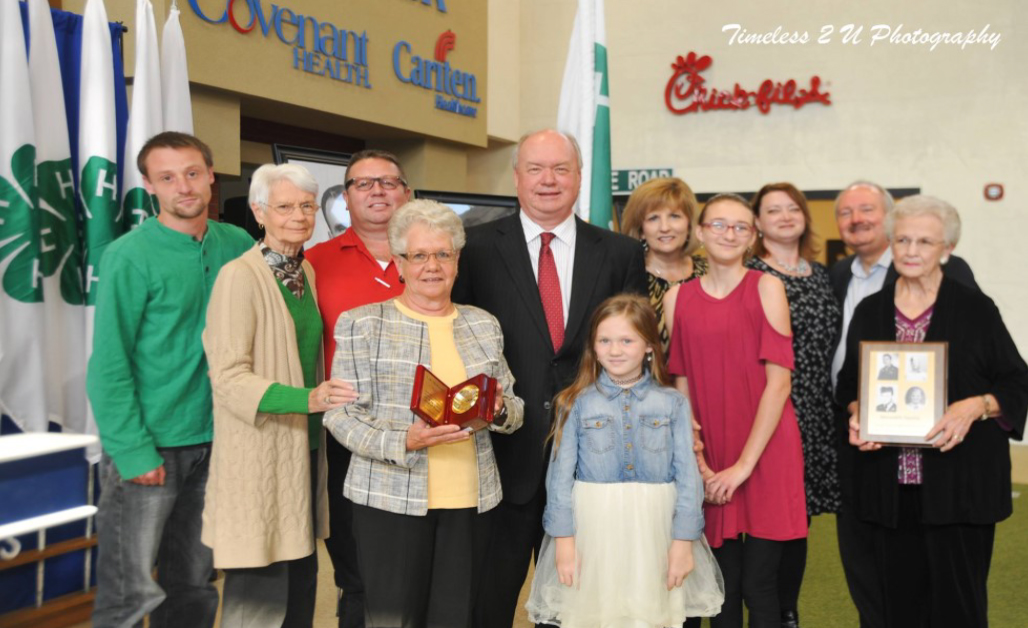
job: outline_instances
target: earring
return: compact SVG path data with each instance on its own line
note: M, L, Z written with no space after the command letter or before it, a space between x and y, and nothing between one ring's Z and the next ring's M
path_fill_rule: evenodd
M940 260L940 264L943 265L947 264L949 260L949 256L943 256Z
M763 238L763 233L760 231L758 231L757 234L758 238Z
M403 275L399 276L399 281L401 284L405 284L405 280L403 276L401 276Z
M258 226L259 230L263 231L265 228L264 224L262 223L258 223Z
M651 364L653 360L653 352L649 350L646 354L646 361L647 365Z

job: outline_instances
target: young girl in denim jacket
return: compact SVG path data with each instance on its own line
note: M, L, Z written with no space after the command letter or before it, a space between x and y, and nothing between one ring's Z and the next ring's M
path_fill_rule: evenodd
M703 489L693 448L692 420L688 400L668 385L655 313L645 298L622 294L601 303L592 319L589 338L575 382L556 397L556 419L553 431L555 453L546 477L547 502L544 514L544 538L527 606L531 621L568 627L679 627L687 616L710 616L718 613L724 596L721 575L703 536Z

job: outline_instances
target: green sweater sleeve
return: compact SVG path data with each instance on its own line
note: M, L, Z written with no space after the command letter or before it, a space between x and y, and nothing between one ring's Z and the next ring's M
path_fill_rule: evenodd
M307 414L309 396L313 388L292 387L278 383L273 383L264 394L258 406L258 411L275 414L289 414L294 413Z
M94 343L87 374L87 389L104 450L113 460L121 476L126 479L138 477L162 465L163 459L158 452L154 439L145 424L133 373L132 358L136 349L136 339L143 317L149 287L143 274L127 257L117 255L104 257L101 263L103 281L99 283L94 323Z

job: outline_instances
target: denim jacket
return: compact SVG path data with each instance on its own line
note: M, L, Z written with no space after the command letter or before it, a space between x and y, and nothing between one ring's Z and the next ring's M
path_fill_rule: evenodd
M604 370L594 386L587 388L577 399L563 427L557 455L550 463L546 479L547 501L543 519L544 528L551 537L573 536L575 532L572 491L575 481L599 483L629 482L652 483L676 482L677 494L672 529L673 539L697 540L703 531L704 519L702 512L703 491L693 447L691 411L688 400L677 391L656 384L648 373L631 388L624 389L614 384Z

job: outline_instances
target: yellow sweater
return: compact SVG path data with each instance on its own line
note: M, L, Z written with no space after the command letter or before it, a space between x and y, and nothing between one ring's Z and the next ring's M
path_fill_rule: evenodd
M446 509L471 508L478 506L478 489L477 464L473 438L456 443L428 447L428 509ZM443 316L429 316L415 312L394 299L397 308L406 316L425 323L428 329L431 358L431 371L448 386L453 386L466 380L468 376L454 341L453 322L457 315L456 308L451 314Z

